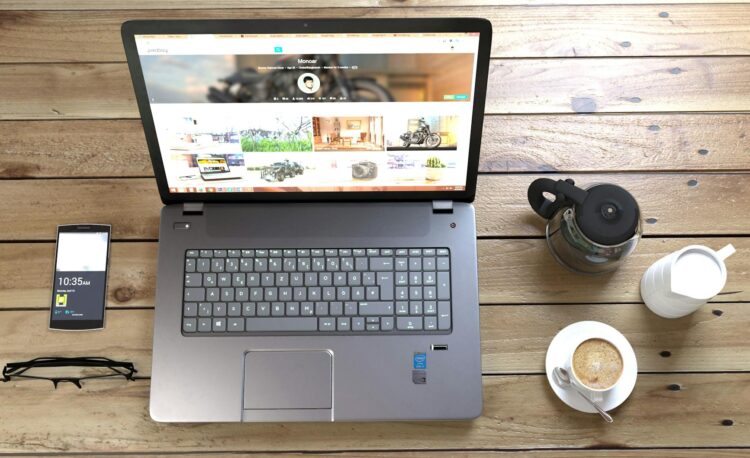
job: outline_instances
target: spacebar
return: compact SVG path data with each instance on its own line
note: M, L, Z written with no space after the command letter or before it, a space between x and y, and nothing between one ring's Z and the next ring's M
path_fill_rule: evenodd
M246 331L250 332L259 331L317 331L317 318L250 318L246 319Z

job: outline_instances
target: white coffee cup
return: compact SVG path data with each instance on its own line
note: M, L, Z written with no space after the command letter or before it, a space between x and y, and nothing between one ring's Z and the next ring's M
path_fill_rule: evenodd
M726 285L727 273L724 260L735 252L735 248L729 244L719 251L700 245L691 245L674 252L658 260L647 269L641 280L640 288L641 296L648 308L658 315L667 318L677 318L685 316L695 311L719 293Z
M592 401L597 403L601 403L606 395L614 390L618 383L622 378L625 369L625 362L622 349L614 342L602 335L585 335L575 341L569 356L566 362L565 368L569 375L572 383ZM573 362L576 351L580 345L589 340L601 340L608 343L618 352L620 361L622 365L621 371L617 379L609 386L603 389L599 389L589 386L581 379L580 375L576 373Z

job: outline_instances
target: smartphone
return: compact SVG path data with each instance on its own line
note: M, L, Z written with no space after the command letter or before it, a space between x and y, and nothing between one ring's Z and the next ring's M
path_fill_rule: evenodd
M49 328L55 330L91 330L102 329L104 325L111 225L80 224L58 226Z

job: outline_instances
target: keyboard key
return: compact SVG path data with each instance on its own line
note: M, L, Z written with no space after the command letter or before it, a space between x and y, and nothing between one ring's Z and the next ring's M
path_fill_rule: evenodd
M196 265L196 271L199 272L208 272L212 269L210 269L211 265L210 259L207 259L201 258L197 260Z
M336 328L336 319L332 317L327 317L323 318L319 318L319 330L322 331L334 331Z
M409 260L409 270L412 271L418 271L422 270L422 259L420 258L410 257Z
M302 302L301 305L301 315L306 316L310 316L314 315L315 310L315 306L314 303L310 302Z
M239 258L240 256L240 250L236 250L227 250L227 256L231 258Z
M436 315L437 313L437 303L434 301L425 301L423 306L424 308L424 314L427 315Z
M185 260L185 272L195 272L196 270L196 260L194 259L189 258Z
M217 282L219 287L224 287L231 286L231 281L232 277L231 274L227 273L221 273L217 274Z
M186 302L197 302L204 301L206 297L206 290L203 288L184 288L184 295L183 300Z
M213 316L218 317L225 316L226 314L226 304L222 302L218 302L213 304Z
M380 288L376 286L368 286L366 289L366 299L369 300L377 300L381 298L379 296Z
M437 330L437 317L433 316L429 316L424 318L424 329L427 330Z
M209 318L199 318L198 321L198 332L211 332L212 328L212 320Z
M450 298L450 272L438 272L437 287L437 298L445 300Z
M344 303L344 314L348 316L358 315L358 306L356 302L352 302L350 301Z
M438 258L437 259L437 270L442 271L448 271L450 267L449 257L440 257Z
M198 306L198 316L203 317L209 317L212 315L213 307L211 303L201 302Z
M191 302L186 302L183 306L183 316L188 317L195 317L197 314L197 303Z
M407 271L408 269L408 258L396 258L395 263L395 270L398 271Z
M254 303L246 302L242 304L242 315L247 317L248 316L255 316L256 312L256 304Z
M343 302L337 301L335 302L331 302L329 305L329 314L333 316L338 316L343 315Z
M346 317L339 317L337 320L337 330L340 331L350 331L351 327L350 318Z
M216 249L214 250L213 251L213 257L216 257L223 258L227 257L227 251L225 250L220 249Z
M365 327L365 321L363 317L355 317L353 318L352 319L352 324L351 326L353 331L364 331Z
M438 301L438 330L446 330L450 329L451 324L450 311L450 302L446 301Z
M447 256L449 255L449 251L450 250L442 248L444 249L437 249L437 253L435 253L439 256Z
M365 316L372 316L376 315L380 316L385 315L393 315L394 306L394 302L371 302L359 302L359 314Z
M394 318L389 316L390 317L382 317L380 323L381 331L392 331L394 326Z
M199 251L197 250L187 250L186 253L186 257L191 258L195 258L199 256Z
M326 302L316 302L315 305L315 314L318 316L324 316L328 315L328 303Z
M197 328L197 319L195 318L183 318L183 324L182 328L184 332L189 333L191 333L196 332Z
M271 315L274 316L284 316L285 312L285 304L282 302L273 302L271 305Z
M212 257L213 253L213 250L200 250L200 257L203 258L208 258Z
M244 331L245 319L243 318L229 318L227 321L227 328L229 332L239 332Z
M213 258L211 262L211 271L214 272L224 272L225 260L220 258Z
M217 286L217 274L213 273L204 273L203 276L203 286L208 287L213 287Z
M213 321L213 332L224 332L226 329L226 319L222 318L214 318Z
M227 305L227 315L231 317L236 317L240 316L242 311L242 307L240 303L238 302L232 302L228 304Z
M266 316L264 317L270 316L270 303L268 302L260 302L256 304L256 314L261 317Z
M402 330L422 330L422 317L397 317L397 329Z
M400 301L396 302L396 314L399 315L408 315L409 313L409 303L405 301Z
M239 270L239 264L237 259L233 259L231 258L226 260L225 265L225 271L228 272L238 272Z
M410 315L422 315L423 313L423 303L420 301L412 301L409 303L410 311Z
M249 286L259 286L260 284L260 274L256 273L250 273L246 274L246 285Z
M435 256L435 249L429 249L425 248L427 249L423 249L423 255L426 256Z
M422 250L420 249L410 249L409 252L409 256L421 256L422 252Z
M285 317L283 318L247 318L245 324L246 331L251 332L268 332L272 331L281 332L291 332L314 331L318 330L318 318L297 318Z
M300 306L299 302L288 302L286 305L286 315L289 316L299 316L300 312Z
M436 268L436 259L433 257L426 257L424 258L423 259L423 264L422 266L424 270L435 270Z
M389 271L393 270L393 257L375 257L370 259L370 270L375 271Z
M366 330L369 331L378 331L380 330L379 325L379 323L369 323L371 324L366 324Z

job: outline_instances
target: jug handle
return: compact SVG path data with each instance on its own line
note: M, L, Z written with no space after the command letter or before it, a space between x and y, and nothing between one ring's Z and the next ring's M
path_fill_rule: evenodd
M736 252L735 247L731 244L729 244L717 251L717 256L723 261L730 256Z
M575 182L571 179L557 181L546 178L540 178L533 181L529 187L527 194L528 200L533 210L542 217L549 220L560 208L576 203L583 203L587 194L585 190L575 187ZM544 192L554 194L556 198L552 201L544 196Z

